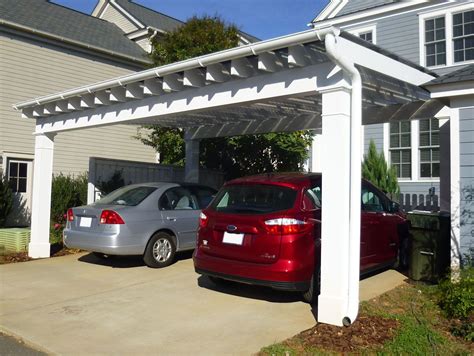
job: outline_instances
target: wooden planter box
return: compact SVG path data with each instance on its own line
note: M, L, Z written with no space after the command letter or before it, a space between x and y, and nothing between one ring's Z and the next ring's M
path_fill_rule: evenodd
M31 233L29 228L8 228L4 229L0 229L0 253L13 253L23 252L27 251L30 240L30 233Z

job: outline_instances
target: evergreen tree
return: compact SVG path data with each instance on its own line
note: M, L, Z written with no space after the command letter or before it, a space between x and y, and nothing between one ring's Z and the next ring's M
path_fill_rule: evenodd
M364 160L362 164L362 176L383 191L391 195L399 194L400 191L398 183L396 171L394 167L389 167L385 159L384 152L378 153L375 144L371 139L368 152L364 157Z
M12 209L13 205L13 194L10 186L8 181L4 175L0 175L0 227L5 227L6 220Z

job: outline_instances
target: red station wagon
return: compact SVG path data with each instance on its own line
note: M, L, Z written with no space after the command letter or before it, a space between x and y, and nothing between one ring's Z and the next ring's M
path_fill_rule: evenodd
M321 225L321 175L312 173L282 173L261 175L236 179L225 184L207 209L201 212L197 246L193 258L196 272L207 276L217 284L225 279L249 284L266 286L281 290L302 292L305 300L313 303L318 296L319 284L313 281L319 281ZM367 273L377 269L406 261L406 253L408 238L408 225L405 215L399 211L398 205L391 200L368 181L363 180L361 196L361 273Z

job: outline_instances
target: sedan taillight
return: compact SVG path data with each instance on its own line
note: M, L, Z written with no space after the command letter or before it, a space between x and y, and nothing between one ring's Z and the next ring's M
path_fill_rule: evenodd
M72 209L70 207L67 211L67 221L71 222L74 221L74 214Z
M201 211L199 218L199 227L201 228L205 228L207 226L208 222L208 217L202 212Z
M267 232L271 234L283 234L283 235L303 232L308 230L309 224L307 222L293 218L276 218L278 219L265 220L265 225Z
M124 220L121 217L117 212L110 210L103 210L100 217L100 224L125 224Z

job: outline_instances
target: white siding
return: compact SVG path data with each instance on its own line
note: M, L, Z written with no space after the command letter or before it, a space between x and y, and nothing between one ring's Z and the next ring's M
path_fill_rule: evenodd
M21 101L114 77L131 72L133 68L128 68L106 60L94 58L86 54L64 49L48 44L36 42L13 35L0 32L0 155L3 151L34 154L34 120L21 118L20 113L13 110L12 105ZM155 154L152 149L131 138L136 132L136 126L118 125L114 126L67 132L57 135L55 141L54 172L78 173L88 170L89 156L94 156L150 162L154 162Z
M137 41L135 42L148 53L152 52L151 51L151 44L148 38L144 38Z
M126 33L130 33L139 29L140 28L126 17L119 11L109 3L105 10L100 17L101 18L112 23L115 23L120 29Z

